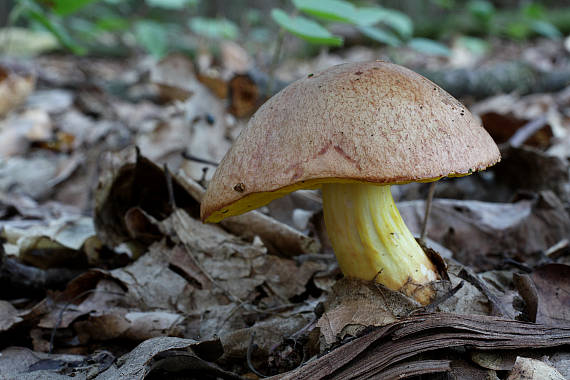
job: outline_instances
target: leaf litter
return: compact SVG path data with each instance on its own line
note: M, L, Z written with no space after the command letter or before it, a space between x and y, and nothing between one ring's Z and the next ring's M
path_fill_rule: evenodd
M436 302L423 308L410 298L376 284L342 278L324 232L319 192L298 192L252 213L231 218L219 225L202 224L198 217L200 199L214 168L246 121L228 113L225 88L235 74L244 75L254 67L239 46L224 46L224 66L219 68L208 59L197 65L184 56L173 55L157 63L146 61L122 63L98 61L81 71L72 57L38 57L41 68L32 76L4 65L1 86L13 80L19 95L3 105L0 126L0 300L0 378L153 378L175 374L190 377L206 375L228 379L274 375L285 378L437 377L446 372L449 378L519 378L523 372L540 379L569 377L568 239L570 235L568 155L568 92L519 96L514 94L488 99L471 107L501 146L504 161L483 175L443 181L435 194L455 199L435 199L428 227L428 245L442 254L449 279L435 284ZM394 189L400 211L413 233L419 233L423 221L425 184L410 184ZM322 55L310 65L326 65L346 58Z

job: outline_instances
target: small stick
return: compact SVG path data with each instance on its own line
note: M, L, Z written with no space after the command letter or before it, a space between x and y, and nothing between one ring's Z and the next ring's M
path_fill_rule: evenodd
M557 243L550 247L544 251L544 255L548 257L553 257L569 246L569 240L567 239L562 239Z
M165 176L167 187L169 199L169 203L173 210L174 210L178 207L176 207L176 202L174 194L172 179L172 176L168 168L167 164L164 164L163 168Z
M431 210L432 202L435 191L436 181L432 181L430 185L427 198L426 203L425 213L420 236L420 240L425 243L425 237L426 239L428 221Z
M252 331L247 351L247 353L246 357L248 366L251 371L256 375L261 378L266 378L267 376L259 372L254 366L251 359L253 350L257 347L254 343L255 333L255 331Z
M449 299L457 293L464 285L464 281L462 281L457 285L451 289L441 296L437 298L428 305L419 308L411 311L408 316L419 314L429 313L433 313L437 307Z
M542 115L530 121L518 129L513 136L509 139L509 144L513 147L518 147L520 146L539 130L546 125L548 120L546 116Z
M488 299L490 306L491 315L496 316L502 317L511 318L508 312L503 306L500 301L490 290L483 281L469 270L463 268L457 275L474 286Z
M187 160L205 164L210 165L216 167L219 165L218 163L213 161L195 156L187 152L182 152L182 157Z

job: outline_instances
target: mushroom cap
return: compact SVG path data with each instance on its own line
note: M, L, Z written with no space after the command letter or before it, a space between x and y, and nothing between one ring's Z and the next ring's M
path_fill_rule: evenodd
M442 177L466 175L493 165L501 159L498 147L476 118L457 100L428 79L402 66L380 61L341 64L294 82L272 97L255 113L221 162L209 184L201 206L201 219L213 222L257 208L291 191L306 188L316 188L323 183L340 182L357 182L376 183L382 185L436 180Z

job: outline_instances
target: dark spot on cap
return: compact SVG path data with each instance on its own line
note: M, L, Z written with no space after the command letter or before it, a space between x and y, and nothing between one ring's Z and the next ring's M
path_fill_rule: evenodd
M362 71L358 71L354 73L356 74L354 75L360 75L364 73Z
M232 188L236 191L240 193L243 193L245 190L245 186L242 182L238 183Z

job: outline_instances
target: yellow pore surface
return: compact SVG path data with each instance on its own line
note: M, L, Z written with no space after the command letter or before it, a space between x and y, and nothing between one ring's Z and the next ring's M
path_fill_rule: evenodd
M405 287L412 289L437 279L437 275L434 267L405 224L393 200L389 185L383 186L367 184L326 184L322 186L324 216L327 230L341 269L345 276L369 280L373 279L393 290L401 290ZM410 292L404 289L405 294Z
M205 218L205 222L212 223L216 223L228 217L242 214L249 211L256 209L265 205L276 199L282 197L291 192L302 189L317 189L322 187L327 184L332 184L336 183L343 184L369 184L376 187L380 186L402 184L408 183L413 181L404 181L380 185L365 181L352 179L331 177L332 178L318 178L305 181L300 181L284 187L271 191L257 192L249 194L228 205L225 206L209 215ZM428 182L437 181L443 177L432 178L415 181L412 182ZM464 174L454 173L450 173L446 177L460 177L472 174L470 173Z

